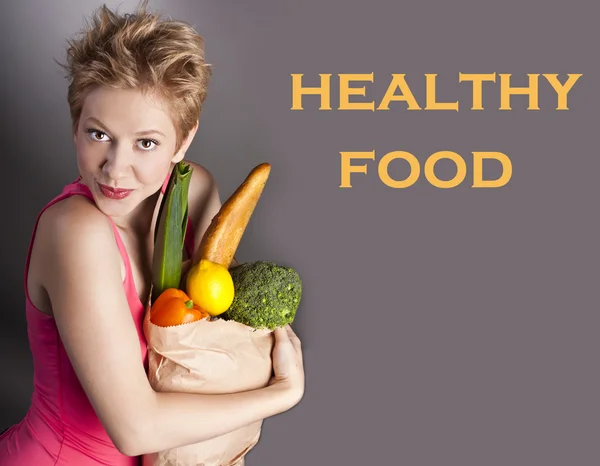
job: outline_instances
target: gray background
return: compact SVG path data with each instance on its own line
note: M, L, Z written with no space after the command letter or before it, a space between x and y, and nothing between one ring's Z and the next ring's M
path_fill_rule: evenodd
M272 175L237 253L242 260L269 259L294 266L304 278L305 292L295 326L305 345L307 392L299 407L266 421L261 442L248 457L248 466L312 465L501 466L589 466L599 464L598 285L598 106L598 30L593 2L519 1L288 1L242 1L151 1L152 6L193 24L206 39L208 61L214 65L214 75L199 131L187 157L205 165L217 178L223 200L229 196L253 166L265 160L273 165ZM39 209L77 175L66 98L66 80L52 58L63 59L65 42L98 3L91 1L3 1L0 17L2 195L5 225L1 230L5 273L2 281L0 423L18 422L27 410L32 384L32 369L26 334L22 272L31 230ZM302 73L316 85L318 73L375 73L375 83L367 85L369 100L380 101L392 73L404 73L419 103L425 101L424 73L438 73L439 100L460 100L460 112L408 112L397 102L389 112L318 112L316 98L306 98L304 112L291 112L290 73ZM422 179L412 188L397 191L382 184L372 161L367 175L352 175L353 189L340 189L340 151L376 150L377 161L390 150L409 150L422 161L437 150L453 150L467 159L468 180L456 189L435 189ZM513 111L499 112L499 83L484 86L484 112L470 112L471 86L458 83L458 73L513 73L513 85L527 85L526 73L584 73L569 95L570 112L555 112L556 96L544 79L540 81L540 111L526 111L526 97L513 97ZM472 151L500 151L512 158L513 180L502 189L470 189ZM439 177L451 177L452 165L439 163ZM107 4L129 10L137 3L112 1ZM405 166L396 162L390 174L406 175ZM486 177L499 174L490 163ZM337 107L334 84L332 107Z

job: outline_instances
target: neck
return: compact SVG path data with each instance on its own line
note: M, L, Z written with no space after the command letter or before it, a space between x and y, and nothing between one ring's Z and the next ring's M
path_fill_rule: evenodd
M157 203L161 194L160 191L150 196L143 201L129 214L125 217L113 218L114 223L122 230L134 233L136 235L143 235L154 231L154 220Z

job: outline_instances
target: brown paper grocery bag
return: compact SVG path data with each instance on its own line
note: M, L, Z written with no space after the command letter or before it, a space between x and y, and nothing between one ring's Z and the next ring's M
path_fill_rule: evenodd
M144 320L144 330L148 347L148 378L155 391L182 392L206 394L225 394L262 388L268 384L272 374L271 352L275 341L271 330L257 330L237 322L220 319L212 320L207 319L172 327L159 327L150 322L148 310ZM262 420L224 435L199 443L142 456L144 466L244 466L244 456L257 444L261 433Z

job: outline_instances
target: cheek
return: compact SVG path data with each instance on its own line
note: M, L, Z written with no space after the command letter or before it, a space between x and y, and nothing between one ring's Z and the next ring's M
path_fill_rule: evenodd
M171 166L170 162L170 158L165 157L164 154L148 154L145 156L141 157L136 167L136 178L143 184L152 186L162 184L165 178L170 175Z
M100 144L90 144L78 137L75 143L78 164L80 167L88 169L97 168L105 157L104 151L107 149Z

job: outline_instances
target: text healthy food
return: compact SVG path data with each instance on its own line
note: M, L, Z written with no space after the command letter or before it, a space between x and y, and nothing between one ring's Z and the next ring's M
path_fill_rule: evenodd
M193 169L184 162L180 162L174 167L160 207L156 226L152 284L153 288L150 320L153 324L164 327L188 324L201 320L211 321L218 317L223 320L232 320L257 329L264 328L272 330L293 322L301 299L302 283L298 273L292 268L265 261L243 263L230 268L235 253L270 174L271 166L266 163L256 166L238 188L227 200L212 220L192 259L193 264L182 285L182 254L188 218L188 190Z

